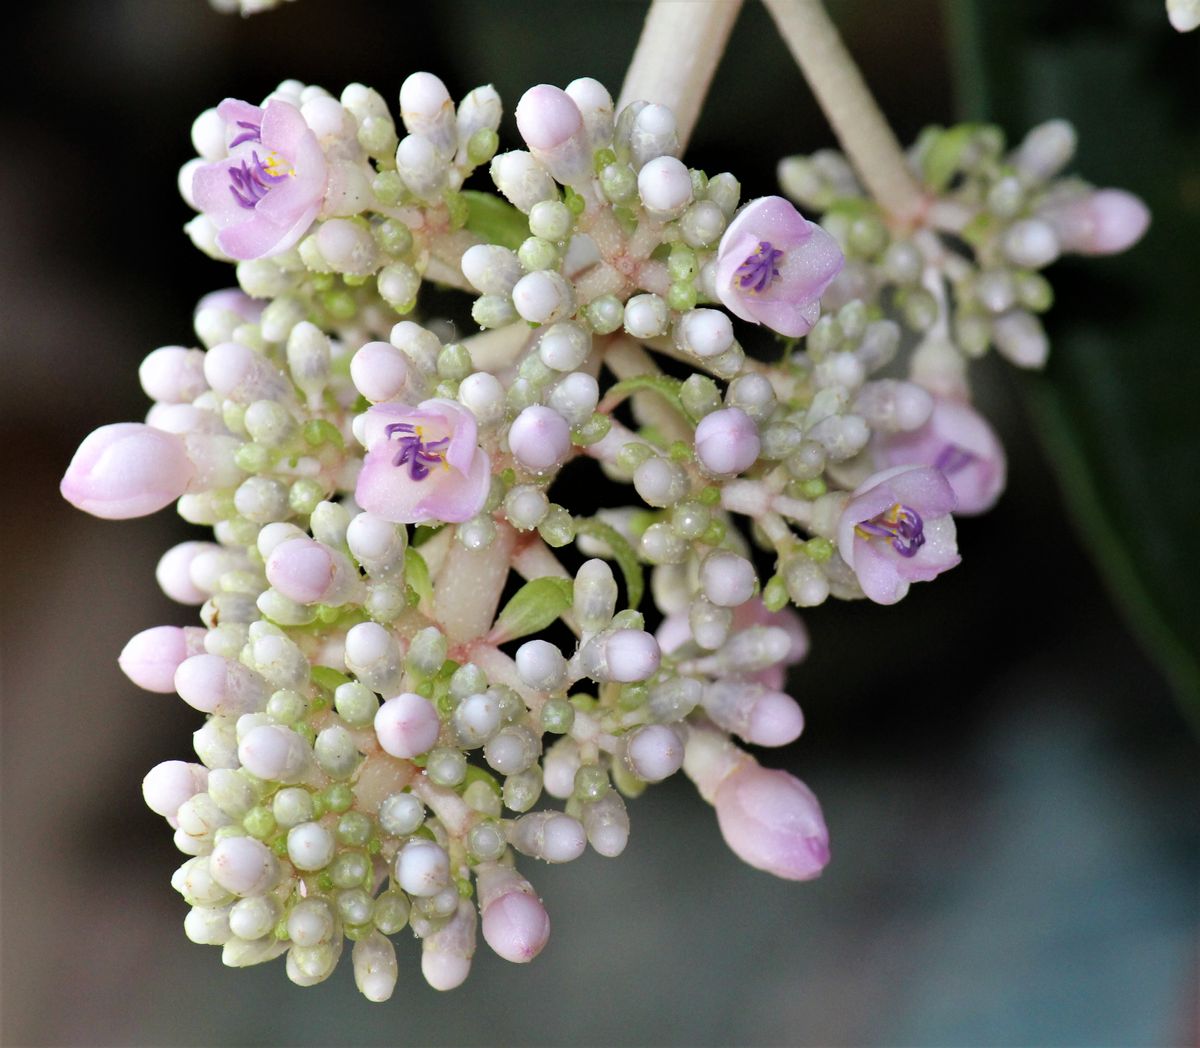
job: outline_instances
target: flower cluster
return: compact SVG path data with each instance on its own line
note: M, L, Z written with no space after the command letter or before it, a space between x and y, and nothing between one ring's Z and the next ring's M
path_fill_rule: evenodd
M85 439L61 484L66 499L97 516L127 519L176 503L186 521L213 527L213 541L187 541L163 555L156 576L170 598L199 607L202 626L150 628L131 639L118 661L135 684L179 697L207 717L193 739L198 762L168 760L146 775L143 794L188 857L172 881L190 906L184 930L238 967L285 955L288 977L307 986L330 975L348 939L358 986L370 1000L387 1000L398 977L391 937L407 925L422 941L422 974L439 990L460 985L470 968L478 931L501 958L529 962L546 944L550 919L513 855L550 862L622 853L630 831L626 800L682 769L715 808L724 839L750 865L796 881L816 877L829 860L828 834L814 794L787 772L766 769L736 741L775 748L798 738L804 717L785 689L785 669L805 656L808 638L796 611L835 596L893 603L958 562L953 514L985 511L1004 487L1004 455L991 428L968 404L965 362L992 343L1020 364L1045 357L1034 314L1050 297L1037 269L1060 250L1112 251L1135 239L1145 221L1133 198L1045 181L1066 155L1062 128L1040 129L1009 159L972 129L949 161L944 131L916 154L947 169L925 230L891 233L834 155L784 164L784 189L827 214L819 226L777 195L741 203L737 179L685 166L669 109L637 101L619 112L595 80L531 88L515 110L526 149L497 154L500 97L481 86L455 105L436 76L415 73L400 89L403 138L381 96L359 84L339 96L288 81L259 106L229 99L195 121L196 158L180 174L194 243L212 256L237 261L238 287L204 297L193 318L201 348L161 347L145 358L139 379L154 403L145 422L105 426ZM632 487L634 505L584 516L550 499L592 469ZM427 281L469 291L479 331L459 340L451 324L419 312ZM745 354L730 316L786 339L774 364ZM486 163L500 195L463 191L466 177ZM939 235L948 219L978 265ZM760 580L754 557L775 566Z

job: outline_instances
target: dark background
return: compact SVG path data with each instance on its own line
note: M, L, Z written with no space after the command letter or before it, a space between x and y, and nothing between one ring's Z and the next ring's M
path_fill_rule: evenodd
M1175 39L1158 3L842 2L833 11L902 139L967 112L1000 114L1014 139L1035 119L1067 115L1084 131L1079 168L1097 183L1127 185L1152 200L1159 216L1140 252L1166 261L1149 277L1136 261L1097 260L1052 271L1060 299L1050 324L1057 355L1046 383L986 363L977 370L981 398L1009 444L1011 487L995 513L959 526L964 565L891 608L829 605L807 615L814 651L792 680L809 722L801 742L763 760L796 770L822 798L835 860L817 883L788 885L742 866L724 848L711 813L681 776L632 803L633 838L623 858L528 869L555 923L550 946L529 969L504 964L482 945L467 985L444 997L423 984L415 942L400 936L400 982L391 1003L372 1007L354 991L348 955L329 983L305 991L288 984L281 963L235 972L182 935L185 906L167 883L179 860L166 827L141 804L139 780L159 760L187 757L198 715L173 698L138 692L114 662L127 637L155 623L190 624L192 613L158 594L152 572L160 552L191 533L172 513L118 524L90 519L60 501L56 484L77 443L95 426L145 413L135 367L157 345L190 342L190 311L201 293L231 283L231 271L195 253L180 230L190 214L174 189L193 117L228 94L256 100L287 76L339 90L356 79L393 101L409 71L436 71L456 96L490 80L512 110L525 87L592 74L617 92L646 7L642 2L388 2L302 0L248 21L211 12L201 0L60 0L18 7L7 19L9 85L0 104L0 228L3 317L0 432L5 478L3 628L0 1035L5 1044L1195 1044L1200 843L1197 744L1163 676L1130 636L1128 622L1161 654L1101 535L1071 528L1089 484L1147 441L1161 453L1133 477L1169 476L1194 510L1197 458L1173 433L1195 433L1194 325L1200 174L1196 145L1197 39ZM749 197L773 191L777 157L830 145L830 134L763 10L746 4L687 158L707 170L733 169ZM1166 509L1156 564L1195 563L1177 537L1200 522L1183 504L1122 500L1103 488L1102 521L1145 534L1136 516ZM1126 360L1088 347L1099 329L1165 377L1133 413L1089 397L1098 373L1120 397ZM1123 69L1153 91L1135 106L1119 75ZM1123 137L1128 127L1151 128L1161 149ZM1069 77L1082 55L1086 90ZM1109 568L1102 585L1087 550ZM501 139L516 144L509 115Z

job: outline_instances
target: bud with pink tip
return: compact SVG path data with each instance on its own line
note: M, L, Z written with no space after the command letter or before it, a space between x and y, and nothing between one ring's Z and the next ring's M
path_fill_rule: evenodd
M585 77L574 80L568 84L565 90L575 104L581 114L590 149L594 151L608 145L612 141L613 127L613 102L611 96L605 87L593 78Z
M649 724L633 730L624 737L624 755L626 764L637 777L647 782L659 782L674 774L682 766L684 755L684 746L677 732L666 724Z
M580 111L571 96L557 87L541 84L527 90L517 105L516 116L519 131L533 154L556 180L566 185L576 184L592 176L591 154Z
M497 955L513 963L528 963L542 951L550 935L550 922L544 907L530 884L513 867L487 862L475 868L484 939Z
M584 675L601 682L631 683L647 679L657 671L662 656L658 644L652 635L642 630L621 629L599 633L586 643L577 656Z
M424 938L422 946L422 973L429 985L439 991L451 990L462 984L468 976L476 945L477 916L474 904L463 898L450 921Z
M828 833L817 798L801 781L784 771L763 768L748 758L725 777L717 788L714 802L721 832L730 848L749 865L789 880L810 880L820 874L830 858Z
M215 881L237 896L261 895L273 887L279 877L279 867L274 855L262 842L251 837L231 837L218 841L209 859L210 872Z
M127 519L147 515L167 506L186 492L195 472L182 438L139 423L119 423L101 427L86 437L75 454L60 484L60 490L64 498L79 509L105 519Z
M204 629L197 627L158 626L139 632L126 644L118 658L118 665L130 680L145 690L166 694L175 692L174 677L179 665L188 657L203 652Z
M175 689L185 702L202 712L233 716L261 711L265 706L268 696L267 684L260 675L239 662L209 654L197 654L183 661L175 673Z
M510 832L510 842L519 852L552 863L568 862L580 857L586 846L586 835L582 824L570 816L556 811L544 811L524 815L514 823Z
M522 467L532 472L541 472L554 468L565 459L571 448L570 431L566 421L553 409L539 405L532 405L524 409L512 423L508 436L510 449L514 457Z
M714 474L728 476L743 472L755 463L761 450L761 444L757 429L752 419L739 408L726 408L712 412L704 417L696 427L695 442L697 456L703 466Z
M1150 224L1150 212L1143 201L1131 193L1117 189L1101 189L1073 195L1060 200L1053 199L1039 211L1040 216L1052 225L1064 250L1084 255L1105 255L1123 252L1140 240Z
M174 760L157 764L145 777L142 784L143 796L148 807L153 811L169 819L173 819L183 803L207 788L209 770L201 765Z
M324 603L333 606L339 606L360 596L362 588L357 571L346 556L324 544L307 537L296 537L276 545L266 562L266 577L273 587L288 598L302 604Z
M702 701L705 710L716 724L753 744L772 747L787 745L799 737L803 730L804 718L799 706L792 697L783 692L766 688L753 682L731 680L714 682L704 689Z
M403 693L382 704L374 718L374 727L381 747L394 757L409 758L425 753L436 744L441 726L437 711L428 700L415 693Z

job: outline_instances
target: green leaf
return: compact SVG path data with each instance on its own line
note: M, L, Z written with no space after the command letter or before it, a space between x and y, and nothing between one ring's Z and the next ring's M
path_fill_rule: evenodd
M661 396L678 412L686 419L692 420L681 399L680 392L683 382L670 376L648 374L635 376L617 382L604 393L606 402L614 404L637 392L651 391Z
M1071 167L1094 184L1126 187L1147 201L1154 217L1147 237L1123 256L1064 262L1050 269L1057 305L1048 317L1052 347L1046 375L1026 383L1031 411L1081 536L1134 633L1163 668L1183 706L1200 723L1200 558L1195 554L1200 490L1194 474L1200 461L1200 429L1195 420L1200 367L1196 346L1195 274L1200 271L1200 210L1187 180L1200 168L1200 126L1183 115L1194 84L1194 53L1186 38L1172 36L1160 6L1125 0L1079 9L1078 17L1056 19L1050 5L1028 0L999 4L983 0L947 0L946 7L957 48L967 117L995 120L1015 137L1046 118L1066 117L1079 132L1079 155Z
M497 629L508 641L542 631L571 608L573 601L573 581L552 575L530 580L524 584L504 607L497 619Z
M428 567L424 558L417 550L410 546L405 550L405 574L406 582L416 593L421 603L426 603L432 601L433 595L433 589Z
M516 250L529 235L528 220L520 211L495 194L465 189L460 195L466 200L468 210L466 228L487 242Z
M921 164L924 181L933 189L939 192L945 189L959 168L961 158L977 127L968 123L945 130L936 131L929 146L922 157Z
M599 540L608 546L612 557L617 563L623 575L627 592L627 600L629 608L637 608L642 598L645 587L643 569L631 545L616 529L596 518L576 518L576 536L587 535Z

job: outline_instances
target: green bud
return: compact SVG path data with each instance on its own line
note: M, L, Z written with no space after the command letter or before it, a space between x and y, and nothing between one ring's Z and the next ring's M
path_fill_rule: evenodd
M499 138L497 132L489 128L481 128L472 134L467 144L467 158L470 164L477 166L487 163L494 157L499 144Z

